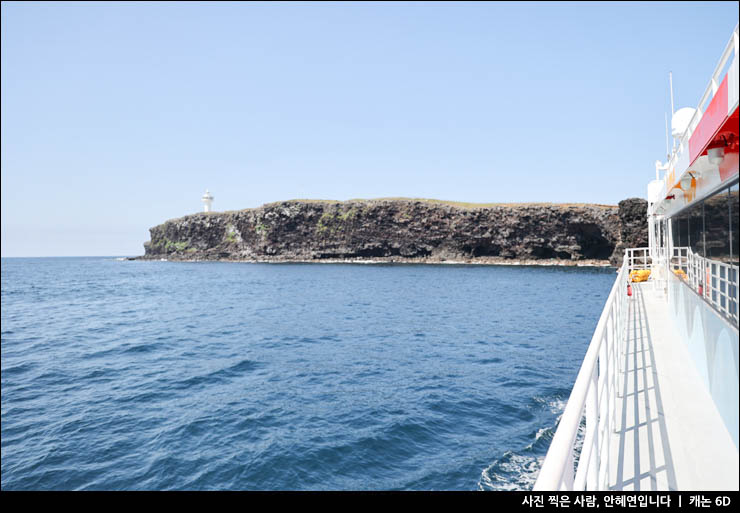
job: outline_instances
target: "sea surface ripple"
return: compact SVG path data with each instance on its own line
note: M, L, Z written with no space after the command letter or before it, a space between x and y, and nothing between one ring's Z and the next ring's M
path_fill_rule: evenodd
M613 269L508 266L195 263L120 261L113 258L2 259L2 466L2 489L129 490L161 489L312 490L507 490L531 489L615 276Z

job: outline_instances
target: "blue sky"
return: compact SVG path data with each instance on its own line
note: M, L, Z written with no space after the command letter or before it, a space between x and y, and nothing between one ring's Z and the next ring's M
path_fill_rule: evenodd
M346 199L403 196L478 202L586 202L615 204L623 198L646 195L646 183L654 177L654 161L665 155L664 114L670 110L668 71L673 71L676 108L696 105L738 18L737 2L619 3L107 3L2 3L2 36L2 256L141 255L149 226L202 209L199 197L207 187L215 194L214 210L234 210L292 198Z

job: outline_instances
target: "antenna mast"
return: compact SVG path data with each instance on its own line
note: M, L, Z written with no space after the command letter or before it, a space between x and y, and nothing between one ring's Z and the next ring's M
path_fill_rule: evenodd
M674 106L674 98L673 94L672 77L672 71L669 71L669 80L670 86L671 104L672 122L673 124ZM675 138L672 138L672 149L675 149Z
M665 120L665 125L666 147L666 152L667 158L666 162L668 163L670 160L670 155L671 151L670 150L669 135L669 131L667 119L667 113L664 114Z

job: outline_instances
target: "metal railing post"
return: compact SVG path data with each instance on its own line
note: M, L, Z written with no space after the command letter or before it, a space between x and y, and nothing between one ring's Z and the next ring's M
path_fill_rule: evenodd
M587 427L592 424L593 434L593 440L590 441L592 447L588 463L588 470L586 478L586 485L588 490L597 490L598 470L600 460L599 447L598 413L599 409L598 394L597 390L598 378L594 369L591 379L591 385L588 396L587 403Z
M585 486L593 487L600 488L609 477L608 460L608 439L615 408L614 387L615 373L609 369L616 369L614 357L621 336L617 330L621 330L620 313L625 307L626 284L628 279L629 260L624 260L598 322L559 424L533 490L572 490L576 483L581 490ZM586 434L577 470L574 469L574 446L578 437L578 431L586 408ZM606 397L599 397L602 392Z

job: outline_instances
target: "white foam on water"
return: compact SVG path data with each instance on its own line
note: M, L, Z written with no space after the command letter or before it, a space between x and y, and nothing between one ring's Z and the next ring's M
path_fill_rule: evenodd
M549 433L551 432L550 428L540 428L537 432L535 438L535 442L539 440L543 436L547 433Z
M536 403L546 406L550 411L552 413L557 415L562 414L568 401L558 397L554 398L549 398L536 396L531 399Z
M478 486L480 490L514 491L531 490L535 483L545 457L543 456L517 454L512 451L508 451L488 467L482 471ZM530 452L539 441L544 438L552 438L555 432L568 401L561 398L552 398L534 397L533 400L549 410L553 414L557 416L554 426L543 427L538 429L532 442L524 448L524 452ZM583 438L583 424L579 429L576 444L576 453L580 454Z
M561 399L555 399L547 402L548 406L553 414L562 414L568 401Z
M482 471L478 486L480 490L512 491L531 490L536 482L544 457L519 455L509 451L498 460Z

